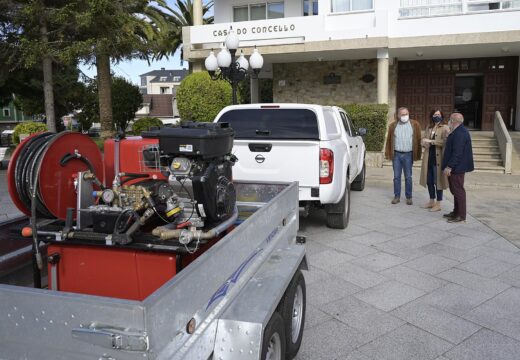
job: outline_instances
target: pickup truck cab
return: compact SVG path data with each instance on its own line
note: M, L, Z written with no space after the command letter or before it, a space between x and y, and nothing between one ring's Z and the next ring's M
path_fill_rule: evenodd
M225 107L217 116L214 122L228 122L235 132L234 145L234 153L239 160L233 170L234 179L248 181L260 180L279 181L299 181L299 204L308 210L312 206L325 208L327 215L327 226L334 228L345 228L348 224L350 209L350 189L363 191L365 180L365 147L362 137L367 130L354 128L352 122L345 111L339 107L304 104L249 104Z

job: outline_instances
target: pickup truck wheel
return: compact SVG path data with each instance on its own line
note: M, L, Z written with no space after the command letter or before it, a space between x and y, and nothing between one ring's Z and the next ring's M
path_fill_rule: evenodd
M327 212L327 226L331 228L344 229L348 226L350 210L350 185L347 177L345 190L344 194L342 198L338 204L329 205Z
M281 360L285 359L285 335L282 316L276 311L272 316L267 325L264 331L263 338L262 349L262 353L261 360Z
M351 186L352 190L357 191L363 191L365 186L366 171L366 167L365 163L363 163L363 167L361 172L355 179Z
M286 339L286 346L285 359L289 360L294 358L298 352L301 345L305 320L306 302L306 290L305 281L302 273L299 269L293 277L280 303L280 312L284 320Z

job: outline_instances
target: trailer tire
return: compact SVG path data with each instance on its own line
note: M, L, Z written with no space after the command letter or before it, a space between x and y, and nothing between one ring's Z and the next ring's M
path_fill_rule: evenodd
M266 327L264 331L262 343L262 347L261 360L285 360L285 344L286 344L283 318L281 316L278 312L274 312Z
M304 277L300 269L298 270L293 277L280 303L280 312L284 321L286 340L286 344L285 359L290 360L294 358L300 349L304 330L306 306L306 287Z
M348 175L347 177L346 184L344 194L339 203L328 206L327 213L326 222L328 227L338 229L343 229L347 228L349 222L350 210L350 185L348 181Z

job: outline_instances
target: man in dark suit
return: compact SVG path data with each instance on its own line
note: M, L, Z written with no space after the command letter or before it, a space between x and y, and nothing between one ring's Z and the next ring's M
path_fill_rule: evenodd
M451 131L446 142L444 156L442 164L442 170L448 178L450 191L454 197L454 208L452 212L444 215L450 223L466 222L466 193L464 187L464 176L466 172L470 172L474 170L474 166L471 139L469 132L463 125L464 119L462 114L456 112L451 114L450 119L448 124Z

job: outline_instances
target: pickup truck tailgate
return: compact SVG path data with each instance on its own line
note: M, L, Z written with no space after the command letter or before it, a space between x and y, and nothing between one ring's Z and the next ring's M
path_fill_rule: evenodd
M238 160L233 169L233 178L239 180L275 179L283 182L298 181L300 188L307 188L319 186L319 142L310 140L302 141L257 139L251 140L243 139L245 140L235 140L233 152L237 156Z

